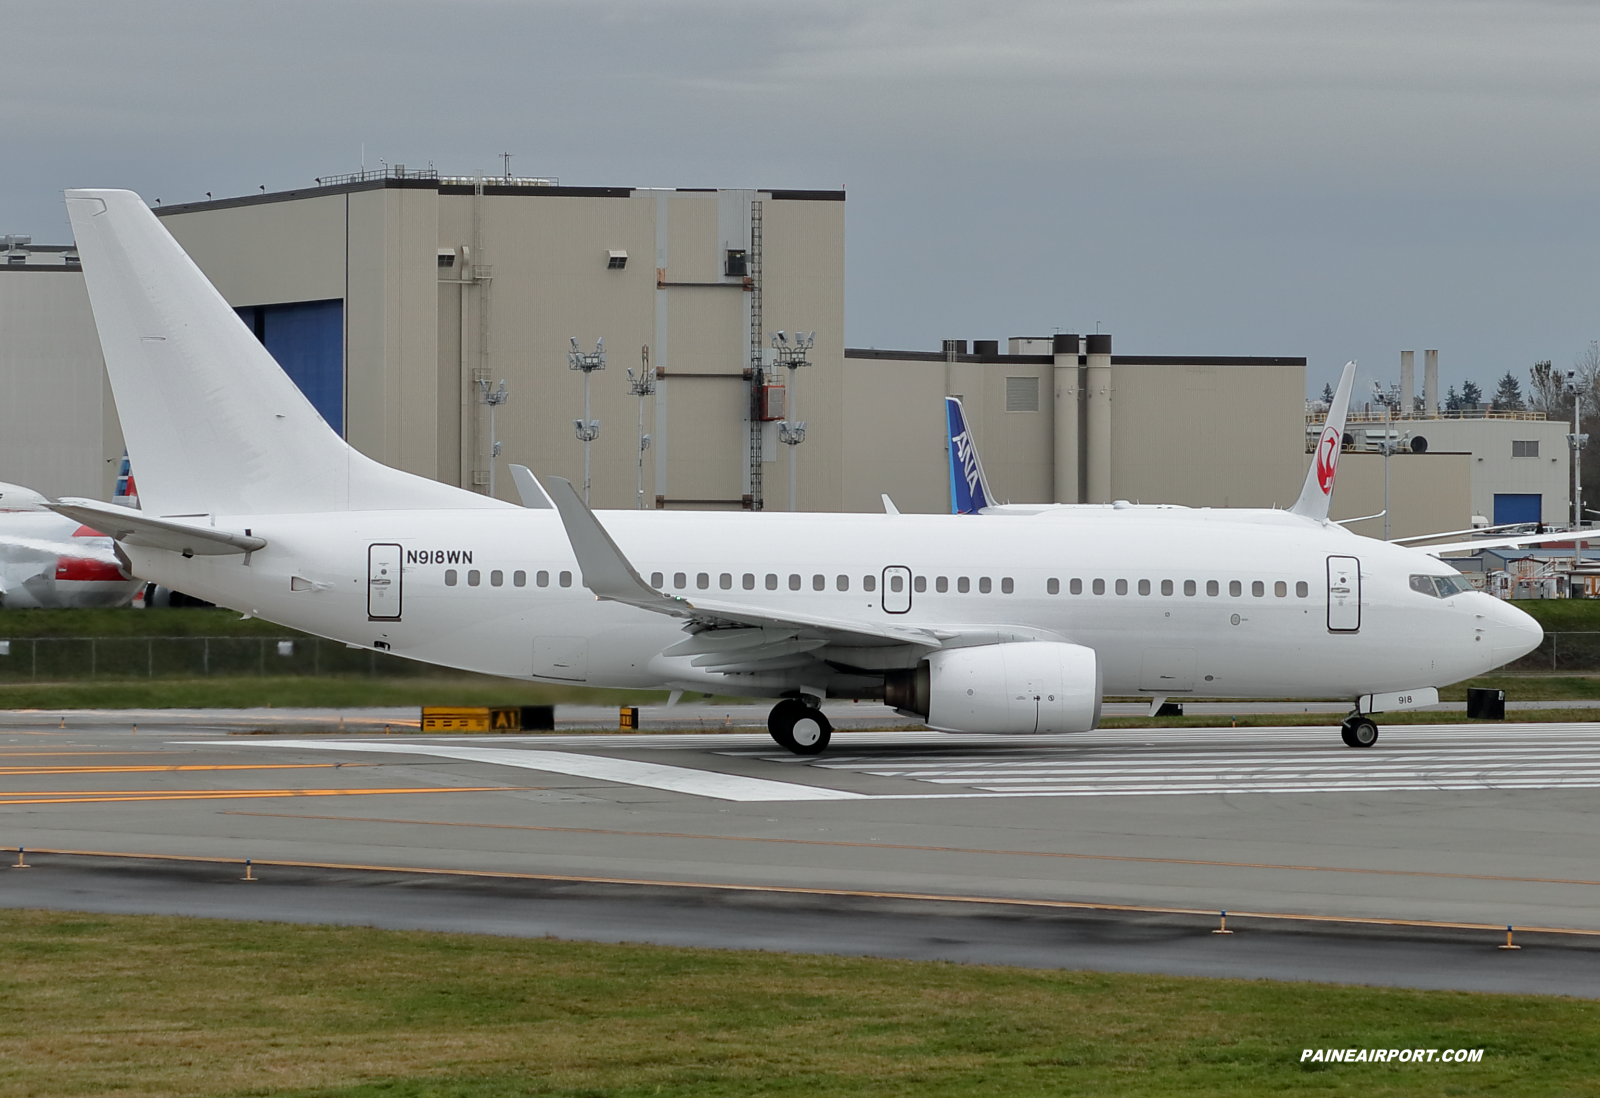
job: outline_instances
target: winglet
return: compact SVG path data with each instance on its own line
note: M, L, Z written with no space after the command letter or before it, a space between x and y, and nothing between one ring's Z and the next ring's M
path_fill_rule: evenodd
M962 404L959 398L947 396L946 401L949 452L948 456L952 514L975 514L992 504L992 497L971 432L966 423Z
M554 503L527 467L519 464L511 464L509 467L523 506L528 509L554 509Z
M1293 513L1320 522L1327 520L1339 457L1342 449L1345 422L1357 364L1353 361L1346 364L1315 449L1313 461L1298 500L1289 510Z
M690 608L686 602L664 595L648 585L637 572L569 482L564 478L548 476L548 496L560 516L580 569L584 585L598 598L642 607L660 612L687 612ZM670 609L669 604L683 610Z
M883 505L885 514L896 516L900 514L900 512L887 493L881 493L881 498Z

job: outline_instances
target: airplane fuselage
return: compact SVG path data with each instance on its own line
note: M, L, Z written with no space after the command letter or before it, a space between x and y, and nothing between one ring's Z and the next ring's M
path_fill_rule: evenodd
M1476 591L1441 597L1416 591L1411 576L1455 574L1434 558L1283 512L1134 507L983 516L610 511L598 517L645 581L671 595L729 601L753 608L961 635L954 645L1061 639L1096 649L1107 694L1233 697L1345 696L1446 685L1502 665L1538 645L1540 628L1521 611ZM751 673L725 675L661 653L685 636L683 621L592 596L556 512L509 507L458 511L377 511L216 517L218 527L256 530L269 544L250 556L180 557L173 552L126 547L140 576L288 626L430 663L512 677L620 688L681 688L776 697L800 687L822 687L836 696L873 696L873 674L914 665L928 649L888 643L816 650L832 681L816 683L818 663L806 657ZM389 561L399 562L399 576L376 574Z

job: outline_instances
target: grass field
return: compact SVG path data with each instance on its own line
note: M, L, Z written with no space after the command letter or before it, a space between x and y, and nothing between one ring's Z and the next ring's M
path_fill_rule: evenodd
M328 1098L507 1098L514 1095L577 1096L970 1095L1600 1095L1600 1003L1581 1000L996 968L943 964L163 918L0 911L0 1094L47 1098L70 1095L286 1095ZM1303 1047L1485 1049L1477 1064L1300 1064Z

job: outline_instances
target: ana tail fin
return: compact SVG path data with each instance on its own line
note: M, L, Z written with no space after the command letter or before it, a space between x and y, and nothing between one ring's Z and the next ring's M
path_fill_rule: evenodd
M1339 458L1342 448L1345 422L1357 365L1355 361L1346 363L1316 446L1311 467L1308 471L1302 492L1290 512L1321 522L1327 519Z
M383 466L349 447L331 428L137 195L126 190L71 190L65 196L106 365L144 510L156 516L315 512L360 509L506 506L479 495Z
M972 435L966 423L962 404L959 398L946 396L949 460L949 470L952 514L977 514L993 504L993 500Z

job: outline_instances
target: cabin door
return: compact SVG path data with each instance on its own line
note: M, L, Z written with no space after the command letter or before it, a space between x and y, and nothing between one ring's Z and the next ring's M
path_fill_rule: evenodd
M895 614L907 613L911 609L912 595L912 575L909 567L899 566L890 566L883 569L881 600L885 612Z
M368 606L369 620L397 621L401 619L402 603L402 585L401 546L397 544L371 544L369 548L368 587Z
M1344 556L1329 556L1327 560L1327 574L1328 590L1327 627L1330 632L1341 632L1352 633L1359 631L1361 620L1360 564L1357 558Z

